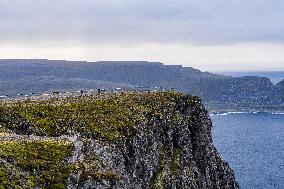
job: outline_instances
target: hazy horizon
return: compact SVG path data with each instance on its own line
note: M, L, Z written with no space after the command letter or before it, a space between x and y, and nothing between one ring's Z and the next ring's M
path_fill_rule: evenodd
M126 0L107 1L99 0L64 0L60 1L50 0L29 0L25 1L15 0L0 0L0 59L7 59L37 59L41 58L86 61L131 60L141 60L161 62L165 64L179 64L196 68L205 71L215 72L226 71L275 71L284 70L284 1L278 0L250 0L243 2L237 0L227 1L223 0L215 1L204 0L200 1L182 0L148 1Z
M203 72L209 72L224 75L230 75L231 72L233 75L236 74L244 73L244 75L248 75L251 73L267 73L272 72L277 73L284 73L284 69L275 69L275 70L267 68L268 69L256 69L252 70L248 69L245 70L239 69L234 68L234 70L226 69L207 69L207 67L203 67L193 66L190 64L189 64L167 63L159 61L139 60L126 60L128 59L122 60L89 60L69 59L58 59L40 58L42 57L36 58L1 58L0 56L0 60L41 60L60 61L68 61L73 62L71 61L80 62L86 62L90 63L94 62L106 62L110 61L119 62L154 62L161 63L165 65L180 65L184 67L191 67L199 70ZM215 64L218 65L218 63ZM227 67L222 67L225 68Z

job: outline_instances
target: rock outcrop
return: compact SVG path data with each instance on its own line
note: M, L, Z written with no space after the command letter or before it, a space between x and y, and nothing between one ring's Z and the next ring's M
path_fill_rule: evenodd
M1 103L0 108L0 159L0 188L83 188L105 189L109 188L118 189L145 189L149 188L166 189L232 189L239 188L232 170L226 162L222 160L212 143L211 130L212 124L207 112L198 97L172 92L152 92L150 93L122 93L61 99L52 99L45 101L30 101L10 103Z
M284 79L278 83L277 83L276 87L277 85L278 92L280 96L280 97L282 100L283 102L284 100Z

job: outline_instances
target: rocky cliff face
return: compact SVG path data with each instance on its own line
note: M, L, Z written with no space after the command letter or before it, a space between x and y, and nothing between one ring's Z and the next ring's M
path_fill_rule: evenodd
M199 98L193 96L172 92L160 93L123 93L99 96L92 96L79 98L55 99L39 102L2 103L0 107L0 158L0 187L45 188L87 188L104 189L108 188L127 189L142 189L151 188L172 189L176 188L185 189L230 189L239 188L232 171L227 163L221 159L212 143L211 130L212 124Z
M277 86L278 92L280 96L280 97L282 100L283 102L284 100L284 79L278 83Z
M245 104L264 105L268 105L277 104L281 103L276 87L268 78L264 77L248 76L243 76L245 77L235 78L226 84L222 85L223 86L219 88L219 93L217 98L219 102L236 103Z

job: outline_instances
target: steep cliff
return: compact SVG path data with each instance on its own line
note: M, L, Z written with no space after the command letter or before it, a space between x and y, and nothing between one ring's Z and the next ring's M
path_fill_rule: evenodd
M174 92L155 92L151 93L123 93L56 99L51 99L43 101L6 102L1 104L0 109L0 174L0 188L91 188L100 189L109 188L126 189L167 188L222 189L239 188L232 171L227 163L221 159L212 143L211 130L212 124L199 98L192 96Z
M280 97L282 100L283 102L284 100L284 79L278 83L277 83L276 87L277 85L278 92L280 96Z

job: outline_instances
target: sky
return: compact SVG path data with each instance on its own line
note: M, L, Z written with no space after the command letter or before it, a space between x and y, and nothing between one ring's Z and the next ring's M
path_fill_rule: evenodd
M137 60L158 61L167 64L180 64L200 69L204 71L284 71L284 0L278 0L178 0L51 0L0 0L0 59L38 58L93 61L108 60Z

